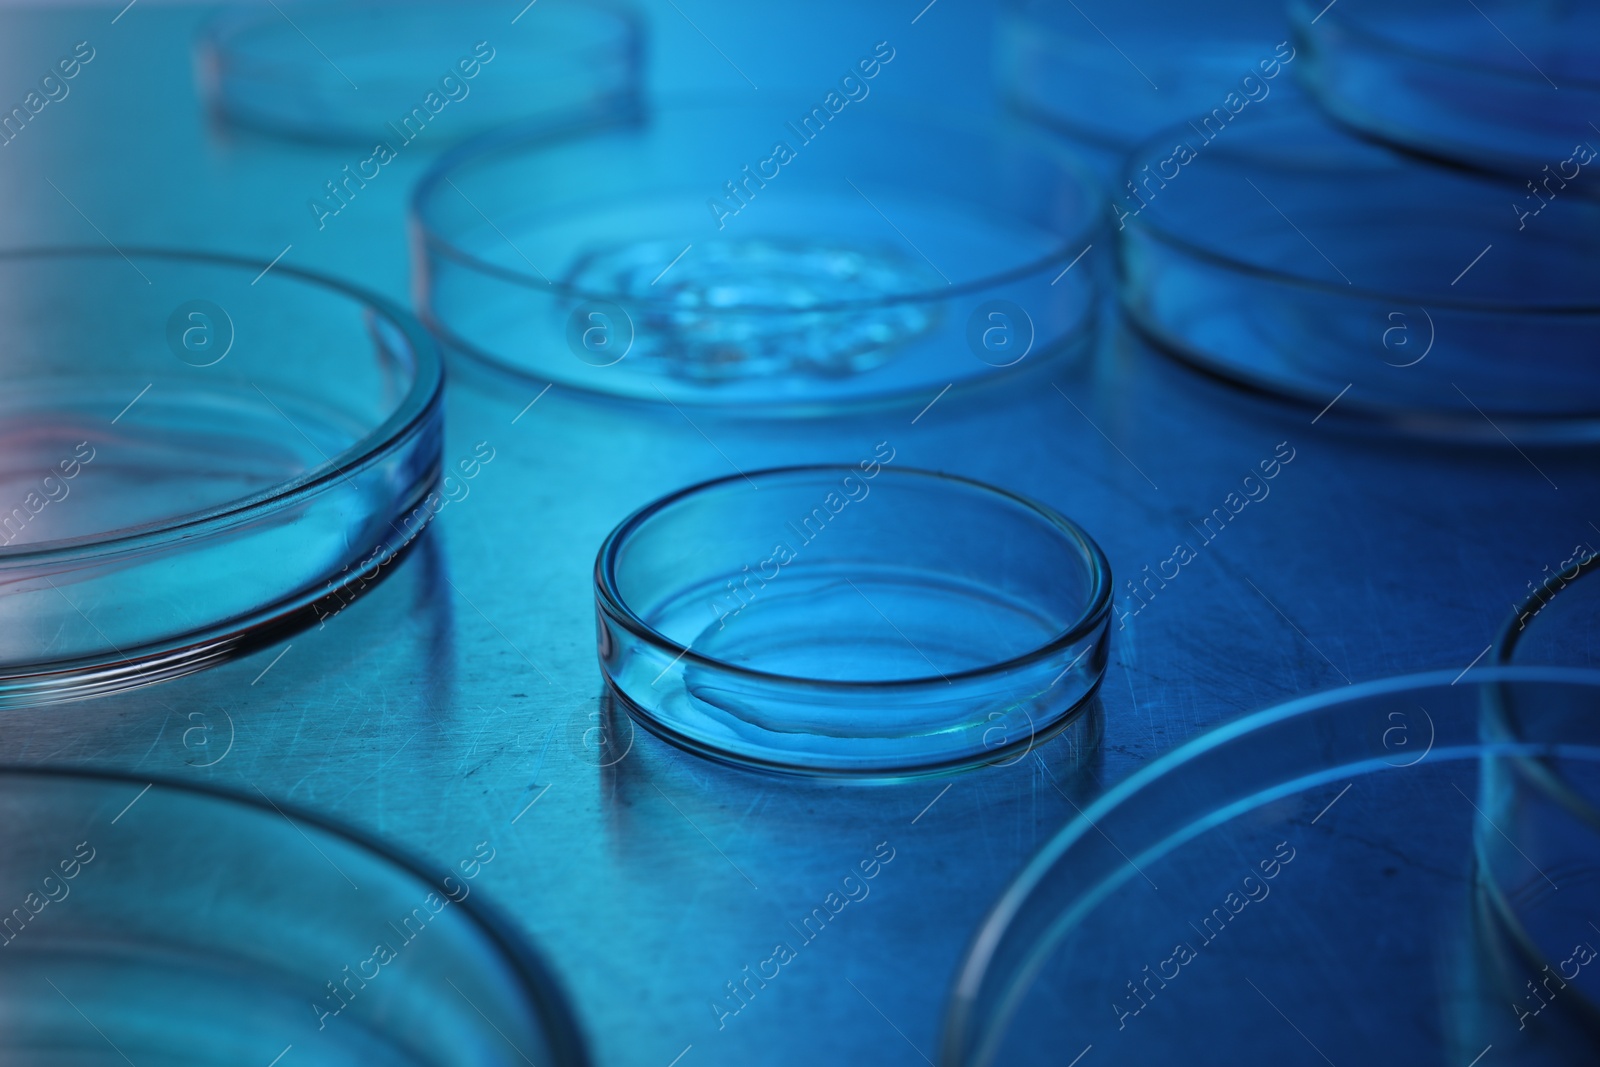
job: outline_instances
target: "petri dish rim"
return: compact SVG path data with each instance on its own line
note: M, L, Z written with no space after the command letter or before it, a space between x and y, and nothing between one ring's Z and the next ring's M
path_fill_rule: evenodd
M359 303L405 337L415 359L414 380L393 412L381 423L351 445L310 470L264 490L213 507L131 527L16 547L0 546L0 568L15 564L82 559L113 552L130 551L165 543L199 527L220 528L244 524L289 503L315 495L333 483L372 464L428 417L442 401L443 371L437 343L418 322L395 303L355 285L318 273L280 264L273 271L314 287L321 287ZM117 252L82 246L0 249L0 264L33 258L110 257L142 257L257 271L268 265L261 260L203 251L127 246Z
M521 150L538 149L543 143L648 125L656 113L689 110L742 110L713 97L687 96L671 98L656 104L605 111L574 122L558 123L537 119L516 123L478 135L447 151L418 181L411 195L410 212L418 252L432 252L477 272L524 287L582 301L607 301L617 299L618 293L581 288L490 263L461 249L435 226L429 208L433 198L458 170ZM1035 260L988 275L939 288L854 300L838 300L806 305L805 312L856 312L874 308L936 303L973 294L1035 275L1069 259L1101 229L1101 217L1093 207L1099 186L1064 145L1029 131L1032 148L1071 175L1086 207L1083 220L1057 248ZM984 135L981 126L934 118L918 112L890 108L875 121L912 124ZM733 314L794 314L791 306L742 303L698 312L710 316ZM651 310L669 311L676 308L669 297L642 298L628 294L629 305ZM426 290L426 278L417 279L419 290Z
M212 12L194 34L193 43L200 63L241 65L253 77L290 78L301 71L293 60L269 58L251 50L253 42L244 41L251 33L276 22L277 11L269 16L253 5L235 5ZM202 69L201 95L215 119L244 131L316 145L343 145L366 138L367 134L336 123L317 127L282 116L264 117L259 113L238 113L225 106L221 85L227 76ZM583 6L610 18L615 40L567 53L586 59L605 59L615 47L625 49L635 80L622 92L637 93L636 80L643 62L645 27L638 11L621 0L584 0ZM335 18L350 14L351 9L365 7L381 12L388 6L381 0L369 0L329 12ZM414 7L428 7L427 3L412 1Z
M1092 634L1111 607L1111 569L1102 549L1084 529L1055 510L1020 495L969 478L919 468L899 467L882 471L879 475L923 479L965 492L996 497L1045 521L1074 544L1089 572L1090 589L1085 608L1071 625L1041 646L1011 659L944 675L932 675L898 679L856 680L821 679L757 670L698 653L666 637L637 615L616 590L615 563L621 547L643 522L686 498L746 479L742 474L720 477L688 486L639 508L623 520L604 540L596 557L594 584L599 605L606 614L636 637L694 663L742 678L842 692L913 690L934 684L978 679L1026 667ZM749 472L749 477L781 478L787 476L853 472L857 468L831 463L770 468Z
M1304 696L1234 719L1207 730L1146 763L1088 804L1033 855L986 914L966 947L951 986L940 1041L940 1067L958 1067L972 1061L965 1051L971 1045L992 1050L993 1035L982 1037L976 1007L996 952L1011 924L1052 869L1070 849L1118 807L1162 780L1166 773L1260 729L1328 708L1398 693L1454 685L1462 676L1443 670L1386 678ZM1163 855L1234 814L1254 809L1262 801L1346 776L1353 768L1370 766L1393 767L1379 758L1330 766L1283 781L1274 782L1218 809L1194 816L1162 837L1156 846ZM1069 909L1059 912L1029 953L1022 976L1004 996L998 1033L1003 1033L1031 977L1042 967L1059 935L1097 905L1102 882L1069 901ZM1587 668L1494 666L1474 670L1472 680L1477 686L1522 683L1576 685L1600 690L1600 670ZM1428 750L1446 760L1481 758L1486 753L1516 757L1546 753L1553 747L1600 762L1600 746L1510 742L1481 740L1473 744Z
M135 776L114 768L31 765L0 762L0 778L30 778L127 784L131 788L158 787L170 792L243 807L262 815L277 814L297 824L306 824L328 835L348 841L381 862L427 884L437 883L442 873L408 850L285 799L258 798L206 781L183 781L160 774ZM558 1053L558 1063L572 1067L589 1067L587 1046L566 993L547 965L495 904L485 902L480 895L476 902L464 897L457 905L505 957L522 985L523 1000L539 1009L538 1021Z
M1192 257L1226 270L1322 295L1371 300L1398 301L1465 312L1512 313L1524 316L1558 318L1600 315L1600 299L1588 304L1562 305L1536 304L1492 298L1470 299L1444 294L1429 294L1368 288L1360 285L1338 285L1298 273L1261 266L1175 234L1171 230L1148 218L1142 210L1128 225L1142 229L1162 243ZM1509 184L1494 174L1472 170L1458 164L1416 157L1382 143L1370 140L1340 128L1329 131L1360 144L1365 150L1389 153L1400 163L1443 171L1457 178L1490 186ZM1186 126L1175 124L1144 140L1129 155L1118 176L1127 182L1136 176L1136 161L1146 159ZM1249 159L1247 155L1235 148L1224 148L1210 156L1236 163ZM1299 124L1296 119L1275 119L1277 125ZM1319 173L1307 168L1306 173Z
M1324 11L1314 19L1308 18L1316 7L1308 0L1290 0L1288 11L1294 29L1301 38L1308 41L1311 23L1327 15L1346 32L1379 49L1395 55L1447 67L1481 77L1486 75L1537 86L1544 78L1530 76L1513 67L1492 67L1467 61L1450 53L1422 49L1396 41L1373 30L1368 24L1350 19L1347 12ZM1600 92L1600 79L1566 78L1566 82L1573 87Z

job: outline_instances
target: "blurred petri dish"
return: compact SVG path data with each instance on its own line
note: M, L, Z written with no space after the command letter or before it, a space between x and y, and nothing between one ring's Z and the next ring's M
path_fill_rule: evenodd
M1402 5L1375 0L1343 0L1333 7L1318 0L1292 0L1290 11L1298 44L1304 53L1301 75L1311 95L1342 123L1399 146L1475 168L1501 171L1519 179L1515 204L1533 208L1553 195L1594 195L1597 187L1577 174L1595 158L1600 137L1591 123L1600 111L1600 77L1593 62L1591 44L1600 34L1600 11L1590 2L1485 0L1463 5L1447 0L1413 0Z
M485 901L479 879L495 862L493 841L467 847L448 869L421 865L286 805L166 782L101 773L10 768L0 770L3 923L0 927L0 1058L36 1064L156 1063L194 1065L268 1063L289 1049L302 1063L438 1065L584 1064L587 1060L563 994L535 955Z
M1017 112L1071 139L1106 181L1116 183L1125 155L1161 129L1223 109L1227 115L1278 107L1283 98L1301 96L1293 71L1298 58L1280 0L1252 0L1224 5L1166 3L1127 5L1105 0L1062 5L1051 0L1009 0L1002 8L995 33L1001 97Z
M304 0L294 3L226 7L202 28L197 46L201 90L219 121L295 140L387 146L396 155L418 137L435 148L516 120L566 121L577 115L606 112L638 94L643 60L642 28L629 9L600 0L544 0L512 20L504 5L473 0L444 5L421 0ZM394 158L380 153L370 160L373 170Z
M292 268L214 255L132 250L36 250L0 254L0 372L7 382L0 404L0 707L53 702L125 689L199 670L248 645L278 623L329 613L377 576L433 515L428 490L439 473L442 371L434 343L414 320L381 298Z
M1547 974L1556 975L1544 997L1556 993L1577 1005L1600 1028L1600 966L1575 966L1566 934L1574 923L1600 922L1593 914L1600 899L1600 775L1591 764L1558 757L1498 759L1485 777L1487 814L1506 834L1485 838L1482 861L1491 891L1490 901L1511 945L1528 959L1541 987ZM1600 567L1600 554L1588 540L1573 546L1567 559L1545 567L1524 601L1516 606L1496 642L1493 659L1501 663L1593 667L1600 663L1600 580L1592 577ZM1487 706L1486 729L1492 736L1514 741L1547 733L1551 710L1511 689ZM1593 715L1593 707L1561 709L1570 714ZM1600 947L1600 929L1589 942ZM1590 728L1582 721L1567 729Z
M883 446L857 465L783 468L703 483L650 504L617 526L601 547L595 568L600 664L606 680L641 723L671 741L713 759L791 773L830 776L892 777L1019 758L1070 720L1103 675L1108 637L1110 570L1102 551L1080 527L1046 508L1000 490L948 475L888 466L895 452Z
M1587 538L1574 545L1565 559L1543 566L1537 581L1528 580L1526 596L1513 606L1494 647L1493 661L1506 664L1600 667L1600 578L1593 577L1600 568L1600 551L1593 542L1599 538Z
M1495 1055L1522 1065L1593 1064L1600 1034L1573 981L1594 982L1600 961L1573 946L1600 946L1600 934L1570 913L1563 933L1566 988L1510 944L1488 901L1488 857L1514 858L1529 872L1536 861L1515 854L1537 842L1537 825L1499 820L1508 813L1495 799L1498 762L1556 759L1594 779L1600 767L1600 672L1552 668L1494 668L1454 683L1451 671L1369 683L1287 704L1216 728L1141 769L1090 806L1035 857L982 924L957 975L940 1060L946 1065L1066 1063L1089 1047L1106 1062L1223 1064L1240 1062L1466 1064L1492 1044ZM1509 692L1529 712L1527 735L1514 741L1485 729L1484 709ZM1560 882L1574 909L1600 905L1595 885L1574 880Z
M1600 204L1576 198L1550 207L1545 217L1522 224L1507 206L1521 195L1503 179L1437 167L1356 137L1304 110L1200 135L1186 125L1156 136L1131 158L1123 191L1112 203L1120 240L1121 299L1133 322L1166 349L1216 375L1311 407L1376 416L1412 431L1481 437L1486 440L1590 437L1600 408L1600 382L1584 354L1600 342L1600 302L1591 283L1593 251L1600 243Z
M504 130L449 154L421 183L414 197L416 274L423 317L450 348L525 377L633 399L807 413L987 380L1087 349L1094 308L1093 271L1070 269L1096 240L1099 204L1064 149L1018 123L966 128L928 117L895 117L870 100L871 80L849 75L838 92L787 105L681 104L553 134L540 126Z

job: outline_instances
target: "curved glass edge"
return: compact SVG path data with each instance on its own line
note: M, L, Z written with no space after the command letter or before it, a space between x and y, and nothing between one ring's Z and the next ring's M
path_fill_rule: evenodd
M119 769L94 767L55 767L0 763L0 776L25 777L125 784L136 790L152 786L173 793L242 806L264 815L277 815L351 843L382 862L427 885L444 885L446 871L393 842L387 841L285 799L259 798L207 782L185 781L162 775L131 775ZM587 1045L566 992L545 962L499 907L483 900L481 893L473 903L464 897L456 904L508 961L523 985L523 992L558 1054L559 1067L590 1067Z
M1331 118L1358 134L1442 163L1515 178L1538 174L1542 166L1563 157L1555 153L1571 145L1566 135L1525 120L1548 114L1552 83L1534 68L1496 67L1471 63L1444 51L1427 51L1387 38L1338 9L1323 11L1309 0L1290 0L1289 15L1295 41L1307 54L1299 82ZM1579 131L1583 128L1581 117L1600 97L1600 83L1563 77L1562 94ZM1478 108L1472 93L1437 91L1443 78L1478 82L1473 88L1497 98L1497 109ZM1573 99L1589 102L1573 107Z
M630 535L648 518L695 494L742 480L742 475L719 478L687 487L640 508L619 523L598 549L594 572L598 658L604 680L631 715L658 736L688 751L728 764L792 775L880 780L938 774L983 764L1013 762L1065 729L1093 695L1104 675L1110 640L1112 575L1103 550L1083 528L1041 503L971 479L914 468L898 468L884 475L950 484L970 492L998 497L1043 519L1071 543L1083 566L1089 589L1079 618L1047 644L1010 660L949 675L876 682L845 682L772 674L707 657L663 636L630 609L617 589L615 559ZM739 713L740 703L770 707L819 701L877 707L899 699L921 707L948 708L951 716L966 716L957 729L888 731L868 737L785 731ZM714 679L735 679L741 687L738 698L712 701L693 691L680 672L663 688L660 680L686 660ZM750 472L767 480L850 469L813 465ZM972 711L999 703L1004 710Z
M721 99L689 96L649 104L620 100L562 120L533 119L488 131L449 150L421 177L411 193L409 209L414 304L424 325L463 363L507 381L560 384L589 399L615 403L660 405L659 386L668 385L670 402L688 408L734 413L733 417L817 418L848 412L894 409L914 402L925 382L893 382L839 394L791 395L776 389L768 396L742 391L723 397L696 390L678 390L666 379L649 389L653 379L630 380L614 386L511 359L486 349L452 327L451 318L436 302L442 279L458 272L480 284L574 300L610 300L616 294L590 293L515 269L486 262L462 250L441 230L431 205L448 189L452 174L475 163L549 143L647 124L654 113L691 109L730 109ZM1065 173L1084 210L1082 220L1042 259L939 290L817 305L808 311L854 313L889 306L938 305L1052 277L1089 247L1105 243L1105 224L1097 205L1100 180L1066 145L1015 116L1007 116L1041 153ZM983 367L959 384L973 391L1016 385L1088 357L1101 321L1097 298L1101 277L1093 272L1086 282L1073 277L1061 290L1079 289L1069 323L1061 324L1059 335L1041 339L1028 358L1006 367ZM938 125L943 119L914 111L893 111L883 120ZM791 314L794 309L750 307L718 308L716 314ZM760 414L740 416L747 408Z
M349 297L402 336L411 353L413 380L397 407L383 422L341 452L293 479L218 507L153 523L141 528L16 548L0 547L0 569L21 563L36 564L86 559L120 551L133 552L155 547L181 536L210 533L259 520L290 500L306 498L376 465L441 419L444 378L443 365L437 342L419 321L391 300L330 276L281 264L273 272ZM218 253L125 245L120 251L130 256L204 263L258 273L267 262ZM39 256L108 258L118 253L105 249L77 246L0 249L0 261Z
M1305 697L1235 719L1207 731L1141 767L1093 802L1036 853L984 918L963 957L949 997L939 1056L941 1067L988 1064L1022 993L1066 929L1117 885L1135 876L1130 869L1097 884L1086 899L1080 898L1029 940L1019 964L994 988L995 966L1016 921L1074 843L1100 831L1103 822L1172 772L1195 763L1227 745L1325 709L1414 690L1448 687L1463 679L1445 670L1368 682ZM1320 735L1325 748L1350 747L1342 757L1325 750L1317 768L1306 773L1287 768L1274 784L1261 789L1234 782L1242 796L1192 820L1134 858L1151 859L1259 804L1358 772L1403 766L1367 750L1347 731ZM1600 670L1544 667L1489 667L1471 672L1473 685L1561 684L1600 689ZM1550 745L1487 740L1478 735L1479 720L1474 719L1472 735L1440 748L1430 742L1429 751L1447 759L1480 758L1486 754L1516 758L1549 754ZM1592 759L1600 758L1600 747L1575 748ZM987 999L988 1016L980 1011Z
M443 429L443 369L437 345L417 321L390 301L335 279L281 265L277 271L301 283L332 290L362 305L374 330L386 330L400 339L390 353L405 362L413 378L388 418L348 448L294 479L218 507L133 529L17 548L0 548L0 574L73 570L107 578L155 552L184 541L216 545L258 529L292 508L341 507L332 491L362 485L384 503L372 516L382 519L395 536L351 546L345 568L259 605L136 644L107 647L89 655L0 669L0 709L46 705L120 692L185 676L246 652L285 630L312 619L320 603L349 601L351 589L365 589L429 525L433 512L422 504L440 477ZM123 249L131 256L216 265L256 273L266 264L221 254L132 247ZM0 251L0 261L42 256L107 258L115 254L105 249L66 247ZM373 343L388 343L380 333Z
M341 145L370 141L371 128L337 125L316 126L277 115L269 108L251 106L227 91L225 68L229 65L229 36L249 29L260 20L277 17L261 15L254 6L232 6L220 10L200 26L194 37L196 75L203 100L213 120L249 132L314 145ZM590 108L603 109L632 106L641 95L646 51L646 28L642 17L632 5L604 0L583 0L583 6L613 19L617 35L616 52L628 75L623 84L600 88L581 105L543 117L545 121L556 121Z

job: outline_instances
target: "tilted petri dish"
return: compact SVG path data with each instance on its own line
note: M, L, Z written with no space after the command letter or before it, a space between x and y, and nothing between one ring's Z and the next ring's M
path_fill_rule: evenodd
M386 164L415 139L437 148L508 122L526 119L560 122L577 115L604 112L636 97L642 72L643 38L638 19L627 7L600 0L545 0L520 13L483 0L462 0L446 5L420 0L300 0L294 3L238 4L225 8L201 29L196 63L203 93L214 116L225 123L283 137L391 149L370 158L373 167Z
M41 250L0 254L0 472L0 707L53 702L134 687L198 670L248 645L275 624L331 613L378 575L432 517L427 494L440 465L442 371L434 343L413 319L381 298L289 267L210 255L131 249Z
M1045 507L973 481L890 465L895 451L882 445L858 465L783 468L703 483L649 504L617 526L600 548L595 574L600 667L608 683L642 724L685 748L723 761L796 774L887 778L1012 759L1053 735L1094 690L1105 669L1112 576L1101 550L1080 527Z
M1171 125L1210 115L1216 108L1232 114L1278 108L1282 100L1301 95L1294 73L1299 52L1292 42L1281 0L1255 0L1218 6L1181 3L1125 5L1112 0L1063 4L1047 0L1008 0L1002 5L996 29L996 69L1002 97L1013 110L1073 140L1107 181L1115 183L1125 155L1150 136Z
M413 201L416 282L425 320L453 350L528 378L638 400L803 413L966 385L1022 371L1087 347L1094 308L1094 271L1073 268L1090 249L1103 216L1086 180L1063 147L1019 123L997 121L967 126L935 116L898 116L870 93L888 60L871 59L870 77L849 75L818 100L754 105L683 103L553 133L543 124L505 130L450 153L420 184Z
M1488 0L1462 4L1447 0L1410 0L1402 4L1373 0L1342 0L1331 7L1322 0L1293 0L1290 7L1297 43L1304 54L1301 75L1311 95L1342 123L1394 144L1473 168L1496 170L1518 179L1514 204L1533 209L1553 196L1596 195L1592 175L1581 177L1600 150L1600 135L1591 124L1600 112L1600 73L1594 65L1592 44L1600 35L1600 9L1588 2Z
M1218 376L1310 407L1376 417L1415 432L1475 436L1487 440L1592 437L1600 407L1600 382L1585 354L1600 343L1600 302L1593 285L1593 249L1600 245L1600 203L1576 198L1554 204L1538 219L1521 219L1509 208L1521 193L1506 180L1432 165L1356 136L1298 108L1246 126L1196 130L1185 125L1157 136L1135 153L1112 209L1120 240L1121 300L1133 321L1166 349Z
M1450 671L1370 683L1300 700L1220 726L1142 768L1087 808L1032 860L978 930L956 977L940 1057L944 1065L1066 1063L1084 1053L1106 1062L1224 1064L1241 1062L1467 1064L1485 1052L1525 1066L1593 1064L1600 1032L1577 986L1600 978L1600 934L1574 915L1600 906L1596 885L1546 868L1572 902L1565 919L1557 977L1518 947L1492 904L1491 865L1515 862L1537 879L1538 845L1577 830L1513 816L1497 783L1504 760L1557 760L1592 784L1600 778L1600 672L1552 668L1495 668L1459 680ZM1487 729L1483 713L1508 693L1527 711L1525 735L1513 740Z
M327 1065L385 1064L494 1067L529 1063L581 1066L588 1061L563 993L539 959L483 897L497 855L493 841L464 845L446 868L414 861L283 803L140 777L82 771L0 768L0 937L0 1060L36 1064L155 1063L197 1066L289 1061Z

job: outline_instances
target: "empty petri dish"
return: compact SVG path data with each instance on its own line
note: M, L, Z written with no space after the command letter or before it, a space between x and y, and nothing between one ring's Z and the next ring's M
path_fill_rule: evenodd
M434 514L428 490L439 473L442 371L434 343L415 321L386 301L296 269L218 256L130 249L0 253L0 442L0 706L51 702L123 689L197 670L248 644L274 623L332 612L379 575Z
M724 761L801 774L888 777L1006 759L1051 736L1091 694L1104 672L1110 601L1110 570L1102 551L1081 528L1052 511L998 489L947 475L890 466L895 450L882 445L859 465L783 468L703 483L654 502L619 524L600 548L596 570L600 665L609 684L644 725L683 747Z
M1592 1064L1600 1035L1579 983L1594 989L1600 935L1589 925L1600 902L1596 884L1556 865L1541 868L1572 901L1547 916L1563 947L1552 970L1517 947L1490 901L1495 863L1521 880L1565 848L1592 848L1594 829L1538 819L1551 811L1509 806L1498 781L1506 761L1556 761L1592 786L1600 779L1600 672L1553 668L1494 668L1459 681L1451 671L1365 684L1291 703L1220 726L1144 767L1085 810L1035 857L982 924L958 973L944 1034L944 1065L1064 1063L1088 1049L1108 1062L1225 1064L1238 1062L1467 1064L1487 1050L1521 1065ZM1486 730L1485 710L1509 694L1526 713L1520 739Z
M202 89L214 115L225 122L276 135L316 141L388 145L389 151L366 160L374 173L419 136L435 147L514 120L540 118L552 122L613 107L638 93L643 45L638 19L627 8L597 0L544 0L518 14L499 4L468 0L446 6L419 0L340 0L302 3L233 5L208 22L199 36L198 65Z
M1087 345L1094 307L1092 270L1071 268L1092 246L1100 207L1064 149L1023 126L1001 123L966 129L931 117L896 117L867 98L887 59L866 61L818 100L760 107L686 103L553 134L539 126L504 130L449 154L422 182L414 198L416 267L423 317L451 349L540 381L646 401L805 411L966 384L1031 367Z
M1590 2L1483 0L1468 4L1431 0L1395 4L1374 0L1344 0L1333 6L1322 0L1293 0L1290 7L1297 43L1304 53L1301 74L1311 94L1335 117L1354 128L1398 145L1474 168L1500 170L1519 180L1513 205L1533 209L1552 196L1594 195L1593 183L1580 178L1570 192L1566 187L1595 157L1600 138L1592 123L1600 108L1600 86L1589 45L1600 33L1600 11Z
M1600 242L1600 204L1576 198L1551 206L1543 218L1520 221L1507 206L1521 196L1514 185L1500 178L1431 166L1298 110L1244 126L1200 133L1186 125L1156 136L1131 158L1126 186L1112 204L1120 239L1121 299L1133 321L1165 348L1217 375L1312 407L1378 416L1418 431L1474 435L1499 442L1501 429L1516 436L1559 438L1591 434L1600 405L1600 382L1582 354L1600 342L1600 305L1590 284L1592 251Z
M287 1055L302 1063L428 1065L582 1064L588 1062L563 995L536 955L483 900L482 878L497 858L493 841L467 845L446 869L412 861L275 801L104 773L12 768L0 770L0 887L7 910L0 925L0 1056L8 1062L47 1064L152 1063L202 1065L266 1064Z
M1107 0L1062 5L1048 0L1009 0L1002 8L996 29L997 69L1001 95L1011 108L1073 140L1106 180L1115 182L1126 154L1165 127L1220 112L1224 123L1243 112L1278 107L1282 99L1300 95L1293 73L1297 55L1280 0L1250 0L1226 5L1160 4L1121 5Z

